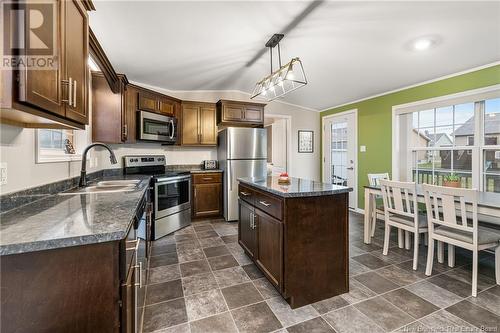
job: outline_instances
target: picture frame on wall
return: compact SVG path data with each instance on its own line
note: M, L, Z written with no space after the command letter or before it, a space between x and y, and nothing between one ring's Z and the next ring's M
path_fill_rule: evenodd
M298 133L298 152L301 153L313 153L314 151L314 132L311 130L299 130Z

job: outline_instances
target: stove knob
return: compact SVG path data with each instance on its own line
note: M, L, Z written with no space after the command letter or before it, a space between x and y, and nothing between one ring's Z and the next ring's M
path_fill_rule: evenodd
M135 160L131 158L130 159L129 161L132 162Z

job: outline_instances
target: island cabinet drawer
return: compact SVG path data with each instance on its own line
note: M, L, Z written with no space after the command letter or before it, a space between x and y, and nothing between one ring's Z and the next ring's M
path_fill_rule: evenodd
M248 187L240 184L239 186L238 193L239 198L247 202L252 205L254 205L255 195L255 191Z
M199 174L194 174L192 175L193 179L193 183L194 185L199 184L204 184L221 183L222 181L222 177L221 173L203 173Z
M283 218L283 200L280 199L274 196L272 196L262 192L255 192L255 204L254 202L255 207L268 214L280 220L284 219Z

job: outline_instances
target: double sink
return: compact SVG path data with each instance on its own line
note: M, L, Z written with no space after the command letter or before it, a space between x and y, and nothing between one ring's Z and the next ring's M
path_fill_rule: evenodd
M141 180L110 180L106 181L102 181L98 182L94 185L74 189L64 192L58 194L62 195L76 195L81 194L104 193L108 193L125 192L134 191L137 187Z

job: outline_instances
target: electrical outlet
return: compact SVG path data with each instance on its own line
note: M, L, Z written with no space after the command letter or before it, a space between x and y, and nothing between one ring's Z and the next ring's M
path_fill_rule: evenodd
M366 146L365 145L361 145L360 148L360 152L366 152Z
M7 184L7 175L8 177L7 168L7 163L0 163L0 185L4 185Z

